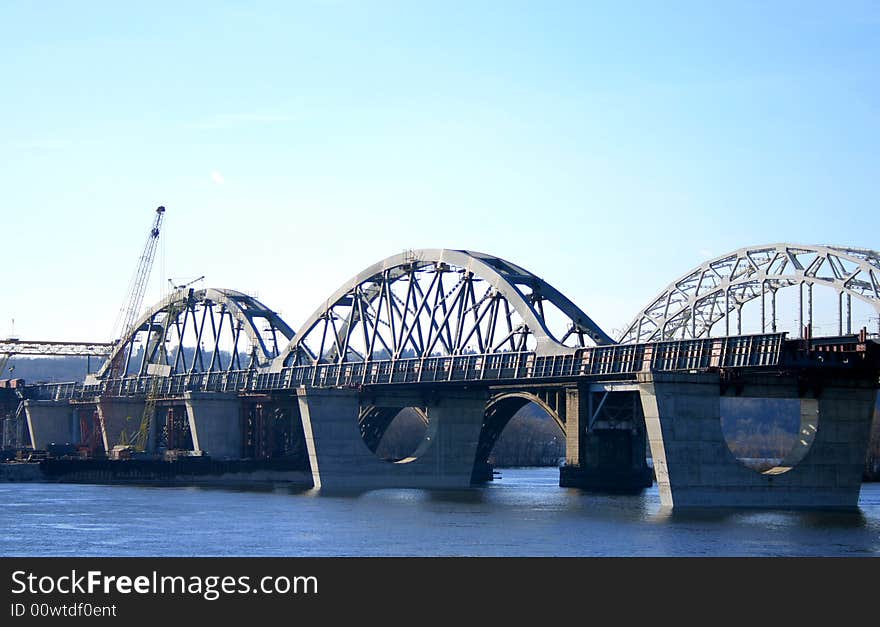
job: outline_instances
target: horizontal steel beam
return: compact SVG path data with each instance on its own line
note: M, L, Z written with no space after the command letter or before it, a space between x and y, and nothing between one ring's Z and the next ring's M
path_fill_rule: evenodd
M0 339L0 354L11 355L52 356L92 356L105 358L110 355L114 345L113 343L85 342L36 341L22 340L14 338Z
M609 382L597 382L589 384L589 391L595 393L612 392L632 392L639 391L639 384L635 382L631 383Z

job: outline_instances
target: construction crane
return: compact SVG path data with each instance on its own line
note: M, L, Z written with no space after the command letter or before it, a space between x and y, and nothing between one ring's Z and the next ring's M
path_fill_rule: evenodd
M168 280L168 282L172 290L179 290L184 289L206 278L202 275L183 284L177 285L174 282L170 277Z
M155 211L155 216L148 234L147 239L128 289L127 295L120 310L114 325L112 337L115 343L122 342L132 332L132 328L142 307L144 296L156 253L160 230L166 209L160 205ZM125 375L126 360L120 356L110 364L109 379L119 378ZM114 454L118 456L118 449L128 447L127 436L123 430L120 444L114 447ZM101 430L106 433L106 425L100 424Z
M166 210L164 206L160 206L155 210L156 214L150 230L136 269L129 285L128 292L114 324L112 341L123 341L128 335L140 311L156 252L162 222ZM110 378L117 378L125 374L122 370L125 363L123 359L118 359L117 363L111 364L110 373Z

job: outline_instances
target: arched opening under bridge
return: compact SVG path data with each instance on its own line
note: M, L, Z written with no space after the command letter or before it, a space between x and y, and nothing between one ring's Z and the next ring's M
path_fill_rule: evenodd
M419 407L384 407L372 405L360 408L359 425L362 439L369 450L382 460L393 463L408 463L417 459L426 451L431 444L434 430L425 408Z
M820 426L818 404L815 398L746 398L722 396L720 400L720 414L722 434L729 450L741 464L757 472L769 475L777 475L790 471L806 456L813 444Z
M564 396L558 392L541 396L528 392L505 392L492 397L488 403L477 449L472 481L476 483L494 478L494 468L501 466L558 466L565 454L565 424L559 403L564 403Z

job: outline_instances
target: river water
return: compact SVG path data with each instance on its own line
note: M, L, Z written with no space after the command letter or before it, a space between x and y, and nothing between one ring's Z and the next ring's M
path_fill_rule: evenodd
M7 556L702 556L880 556L880 483L863 484L858 512L743 511L692 514L670 513L661 508L656 486L636 496L600 495L559 488L557 468L501 469L502 477L487 486L461 492L436 492L420 490L378 490L350 496L330 496L285 490L251 491L181 487L149 487L27 483L0 484L0 555Z

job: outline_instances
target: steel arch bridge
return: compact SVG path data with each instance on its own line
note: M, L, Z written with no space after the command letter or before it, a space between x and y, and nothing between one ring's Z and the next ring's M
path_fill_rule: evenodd
M718 323L724 321L724 335L741 334L742 308L748 302L760 299L762 332L776 332L777 291L796 286L799 291L799 328L813 327L813 287L817 286L834 290L838 296L838 335L852 333L852 297L865 302L880 316L880 253L870 250L840 247L801 245L781 243L740 249L705 262L674 281L638 313L620 337L619 343L637 343L707 337ZM730 328L733 320L737 328Z
M138 376L206 373L266 367L293 337L293 331L278 314L253 297L231 289L200 289L176 290L151 308L136 321L128 335L119 342L95 376L99 379L108 377L112 371Z
M185 375L254 370L273 373L292 367L451 356L532 353L538 356L569 355L582 347L704 338L723 320L725 335L741 334L741 309L746 302L761 299L762 332L776 332L776 292L789 287L800 287L802 326L813 323L813 286L831 288L839 294L839 333L851 332L851 297L867 302L880 316L880 252L840 247L782 244L744 248L708 261L674 281L637 315L617 342L573 302L543 279L504 259L468 250L431 249L415 250L391 256L363 270L337 289L295 333L276 312L249 295L230 289L177 290L145 312L126 337L119 341L95 377L102 380L119 371L126 377Z
M273 368L321 363L363 362L373 359L389 359L533 350L540 354L562 354L590 344L605 345L615 343L590 317L550 284L524 269L500 258L467 250L423 249L392 256L362 271L343 285L313 313L273 364Z
M291 482L290 472L311 471L311 486L319 489L392 487L463 488L485 477L492 448L511 418L528 403L537 404L565 431L566 462L560 469L560 485L590 489L640 489L651 483L644 449L650 445L663 505L704 506L707 498L726 506L855 506L880 370L880 343L863 332L852 336L851 299L855 297L880 314L880 255L872 251L835 247L777 244L738 250L707 262L671 284L640 313L617 343L571 300L536 275L500 258L465 250L428 249L396 254L358 273L321 304L295 334L279 315L251 296L228 289L179 289L149 309L117 344L101 370L79 382L6 386L5 401L20 399L15 420L26 414L31 449L71 438L72 417L79 416L81 440L94 455L122 453L131 416L141 416L137 451L157 461L206 456L194 463L204 470L253 474ZM721 430L721 397L797 399L801 429L812 429L806 458L788 454L765 476L742 466ZM838 293L840 336L791 340L775 328L778 291L798 287L801 322L811 329L814 285ZM410 408L425 425L425 435L407 457L389 460L380 442L401 408ZM742 307L760 301L762 334L741 335ZM766 332L768 295L772 332ZM710 337L722 325L726 337Z

